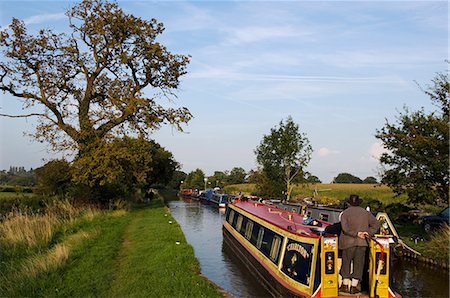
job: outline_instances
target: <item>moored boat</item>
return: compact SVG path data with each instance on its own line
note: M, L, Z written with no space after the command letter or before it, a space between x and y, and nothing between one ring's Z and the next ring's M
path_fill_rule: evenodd
M225 208L228 202L228 195L226 194L217 193L213 193L211 198L210 201L218 205L219 208Z
M188 197L192 196L193 192L193 189L182 189L179 193L180 195L184 197Z
M262 285L275 297L346 297L338 292L338 240L336 235L325 234L324 230L330 223L317 219L304 220L303 216L273 206L251 201L242 201L228 205L223 226L224 244L228 245L231 249L255 275L260 280ZM393 291L391 273L391 258L389 248L389 237L380 237L371 242L369 253L369 272L365 287L358 297L384 297L388 298L401 296Z

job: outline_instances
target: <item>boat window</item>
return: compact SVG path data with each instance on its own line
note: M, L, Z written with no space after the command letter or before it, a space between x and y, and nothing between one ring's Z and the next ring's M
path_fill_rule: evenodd
M281 237L277 236L274 236L272 243L270 254L270 258L272 261L277 262L280 250L281 242Z
M258 234L257 243L256 241L256 246L259 250L261 248L263 240L264 232L264 228L262 227L260 227Z
M237 231L240 232L242 226L243 216L240 214L239 214L237 219L236 228Z
M243 216L243 221L242 219L241 227L239 231L241 235L245 236L247 224L248 221L250 221L247 217Z
M319 218L320 219L326 221L328 221L329 215L328 214L320 213Z
M249 220L248 221L246 225L245 238L247 238L249 240L251 239L253 227L253 221Z
M233 222L234 217L235 213L234 209L233 211L232 209L229 213L228 219L228 223L232 224Z
M293 208L292 211L292 213L297 213L297 209L295 208Z
M260 229L261 226L257 223L254 223L254 225L251 238L250 241L255 247L256 245Z
M294 280L304 285L309 287L311 282L312 264L314 249L314 244L306 243L293 240L289 239L285 249L284 257L282 266L281 271Z

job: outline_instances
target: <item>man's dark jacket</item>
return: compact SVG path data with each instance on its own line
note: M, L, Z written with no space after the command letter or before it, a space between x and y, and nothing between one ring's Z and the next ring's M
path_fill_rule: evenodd
M372 236L379 230L380 226L379 222L376 219L370 212L361 207L357 206L350 206L342 212L341 220L342 232L339 238L339 248L344 249L356 246L368 246L367 240L362 239L357 236L358 232L362 232L366 231Z

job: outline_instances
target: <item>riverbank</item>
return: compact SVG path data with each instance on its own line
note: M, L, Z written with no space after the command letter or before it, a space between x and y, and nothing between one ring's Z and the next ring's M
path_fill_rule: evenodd
M186 241L180 227L173 218L161 200L156 200L147 205L142 205L129 210L102 211L98 210L84 211L65 220L53 217L54 228L47 228L47 239L37 238L35 244L11 240L7 233L20 216L8 218L0 224L0 296L79 296L122 297L127 296L182 297L223 297L222 293L210 282L200 275L200 268L192 247ZM44 222L50 223L50 219L45 220L28 216L28 221L36 221L42 227ZM22 220L26 220L24 214Z

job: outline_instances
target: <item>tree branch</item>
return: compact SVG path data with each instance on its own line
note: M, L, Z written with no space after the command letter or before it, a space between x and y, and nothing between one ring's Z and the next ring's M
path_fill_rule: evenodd
M48 118L48 116L44 114L40 113L29 113L31 114L19 115L14 115L4 114L0 114L0 117L18 118L24 118L36 116L40 117L44 117Z

